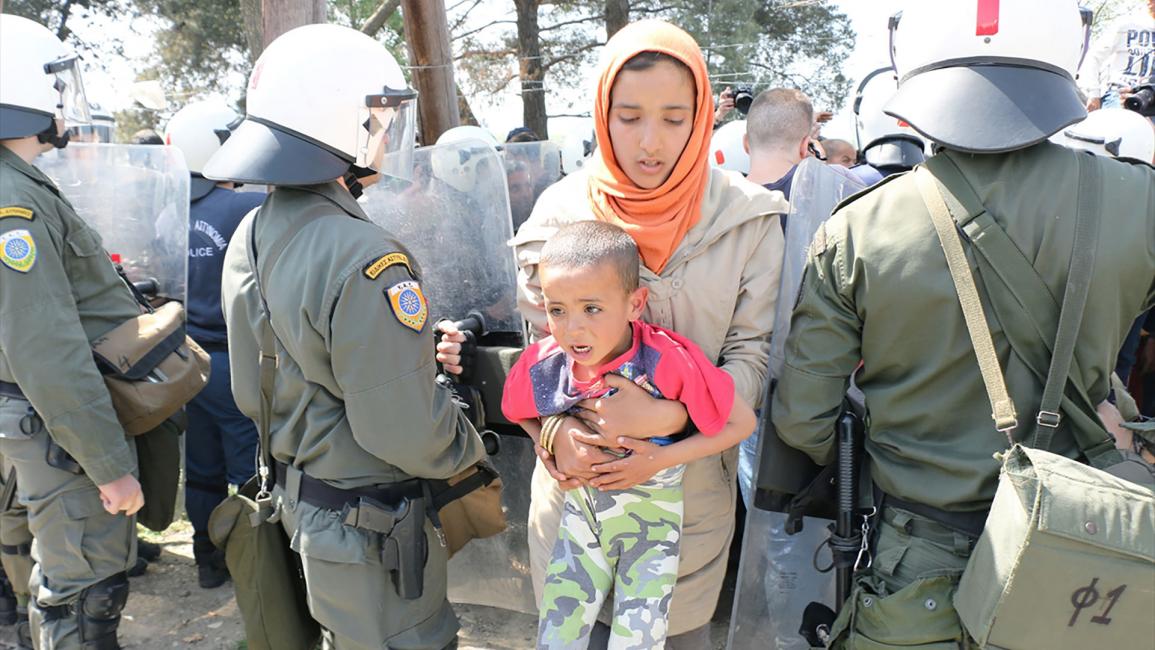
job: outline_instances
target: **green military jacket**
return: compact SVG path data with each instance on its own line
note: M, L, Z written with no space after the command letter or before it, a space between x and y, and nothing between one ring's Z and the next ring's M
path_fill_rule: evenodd
M419 269L409 253L383 229L368 220L358 203L336 182L305 187L277 187L261 207L243 219L226 253L222 284L222 301L228 328L233 392L240 410L255 420L259 414L259 338L262 319L261 301L249 259L250 238L255 236L259 274L277 341L278 363L271 428L273 458L344 489L412 478L448 478L484 458L484 445L446 388L435 385L434 338L419 284ZM261 255L287 240L282 252L272 262Z
M76 459L96 485L107 483L134 471L137 465L91 351L90 342L141 313L138 305L105 253L100 235L80 218L49 177L0 145L0 381L17 384L39 414L53 439Z
M894 177L842 204L814 239L786 347L785 364L772 405L773 421L782 439L824 465L834 460L834 424L852 372L861 359L865 365L855 381L864 392L869 415L868 451L873 479L886 493L948 510L971 511L988 508L996 488L999 464L992 455L1009 447L1007 437L994 429L987 396L942 248L911 173ZM1074 354L1083 375L1076 378L1096 405L1107 397L1116 356L1132 322L1155 302L1155 171L1148 166L1094 157L1104 177L1102 219L1093 280ZM1062 302L1072 249L1078 181L1077 156L1088 156L1046 142L1020 151L998 155L970 155L946 150L990 213L1049 286L1056 303ZM986 283L968 245L968 253L1009 391L1018 413L1017 442L1032 436L1044 384L1011 350L985 292L1005 289L995 280ZM1058 428L1050 450L1074 458L1081 455L1068 429Z

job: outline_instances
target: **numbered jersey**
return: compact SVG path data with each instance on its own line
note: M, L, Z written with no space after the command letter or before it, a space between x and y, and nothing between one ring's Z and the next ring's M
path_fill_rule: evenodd
M1155 19L1145 12L1120 21L1102 33L1085 64L1083 77L1089 83L1085 89L1090 97L1099 97L1108 92L1119 88L1134 87L1155 74Z

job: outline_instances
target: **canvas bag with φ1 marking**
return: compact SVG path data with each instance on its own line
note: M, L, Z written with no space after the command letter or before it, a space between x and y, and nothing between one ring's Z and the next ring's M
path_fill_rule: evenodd
M1014 650L1045 647L1061 650L1094 647L1131 647L1136 633L1150 623L1150 613L1155 610L1155 491L1105 472L1122 456L1105 443L1110 437L1073 421L1072 434L1091 466L1045 451L1064 414L1079 412L1063 397L1089 284L1097 238L1100 177L1092 160L1079 157L1079 194L1071 268L1058 324L1032 448L1014 444L1004 456L999 485L986 526L973 551L953 601L967 632L983 645ZM1018 424L970 268L941 186L927 169L918 169L914 175L944 249L989 397L996 428L1010 436ZM946 176L961 190L965 180L947 171ZM998 239L1000 229L987 228Z

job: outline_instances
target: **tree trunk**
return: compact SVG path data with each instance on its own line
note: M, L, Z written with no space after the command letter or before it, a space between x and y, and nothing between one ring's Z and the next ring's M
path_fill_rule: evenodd
M254 63L263 51L275 38L294 28L305 25L326 22L326 0L240 0L241 7L251 59Z
M413 82L419 94L418 105L422 144L432 145L442 133L460 124L456 87L453 77L453 62L444 0L402 0L405 35L409 50Z
M520 82L523 105L523 125L531 129L542 139L548 139L546 103L544 88L544 70L542 63L538 17L539 0L515 0L517 19L517 32Z
M630 0L605 0L605 13L606 31L607 41L618 31L629 23Z

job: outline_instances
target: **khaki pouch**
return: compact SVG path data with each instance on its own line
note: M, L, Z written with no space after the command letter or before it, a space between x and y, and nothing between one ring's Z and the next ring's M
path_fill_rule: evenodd
M128 435L138 435L148 432L176 413L207 384L210 370L209 355L185 334L184 308L177 302L169 302L151 312L144 313L120 325L94 341L92 346L95 359L103 375L119 420Z

